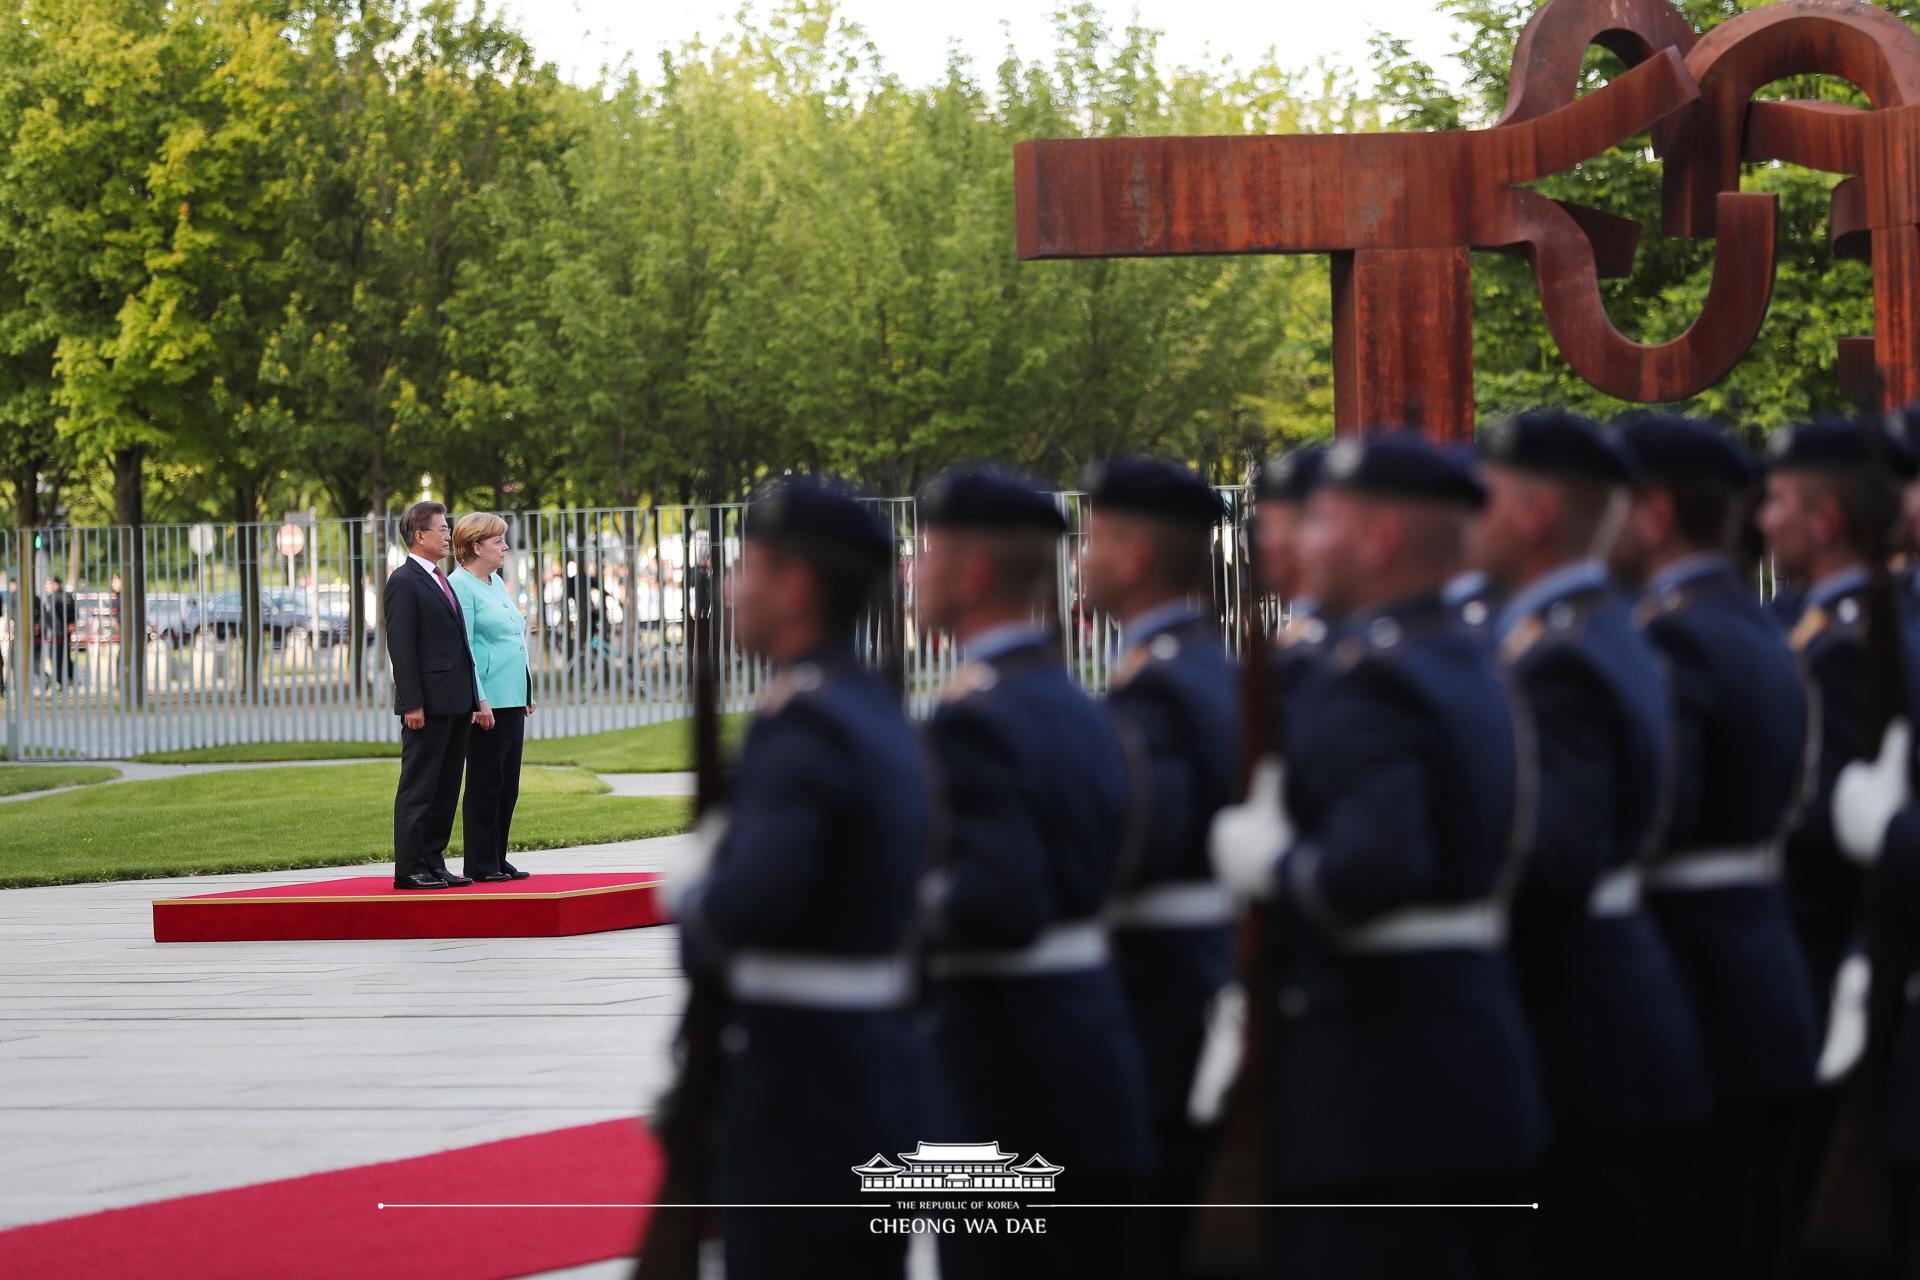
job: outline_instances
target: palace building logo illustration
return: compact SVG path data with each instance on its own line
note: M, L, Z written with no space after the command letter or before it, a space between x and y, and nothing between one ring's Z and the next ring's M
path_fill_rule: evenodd
M900 1153L898 1165L878 1152L863 1164L850 1167L861 1179L861 1191L934 1190L957 1192L1000 1190L1027 1192L1051 1192L1063 1167L1047 1162L1038 1151L1016 1166L1017 1153L1003 1153L996 1142L980 1143L932 1143L921 1141L913 1153Z

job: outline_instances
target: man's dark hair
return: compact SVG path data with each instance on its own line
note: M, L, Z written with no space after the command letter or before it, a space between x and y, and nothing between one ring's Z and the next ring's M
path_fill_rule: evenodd
M1736 532L1735 523L1750 505L1747 496L1720 486L1673 483L1666 486L1673 504L1675 529L1681 538L1691 545L1709 550L1732 551Z
M418 534L427 531L431 526L434 518L446 514L447 507L436 501L425 500L412 504L402 515L399 526L404 544L410 549Z

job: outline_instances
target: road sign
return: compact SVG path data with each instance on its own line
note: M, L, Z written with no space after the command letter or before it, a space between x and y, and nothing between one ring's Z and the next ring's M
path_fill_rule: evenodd
M197 555L204 556L211 553L216 543L216 532L211 524L199 523L192 526L188 534L189 547Z
M305 531L298 525L290 522L282 525L278 533L278 549L282 555L290 558L298 555L304 550L306 539Z

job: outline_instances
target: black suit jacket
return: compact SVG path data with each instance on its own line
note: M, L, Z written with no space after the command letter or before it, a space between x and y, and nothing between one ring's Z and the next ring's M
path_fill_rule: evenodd
M468 714L477 708L475 669L463 621L433 576L409 557L388 577L383 594L387 645L393 672L396 715L422 706L429 716Z

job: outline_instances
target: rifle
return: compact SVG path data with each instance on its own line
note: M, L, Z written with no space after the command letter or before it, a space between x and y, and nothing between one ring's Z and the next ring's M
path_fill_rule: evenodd
M666 1167L649 1224L640 1242L634 1280L696 1280L700 1269L700 1245L706 1216L701 1202L706 1195L711 1116L719 1066L719 1035L726 1005L725 985L716 973L691 974L689 992L675 1044L678 1067L673 1084L656 1105L651 1127L662 1149ZM695 821L724 802L713 648L716 641L709 618L690 617L688 629L696 793L694 808Z
M1865 876L1860 907L1870 975L1867 1004L1867 1040L1861 1057L1843 1084L1832 1135L1807 1228L1808 1242L1821 1250L1864 1258L1885 1258L1893 1247L1896 1185L1885 1142L1895 1043L1904 1009L1904 988L1917 956L1913 904L1898 900L1885 882L1884 859ZM1888 444L1868 416L1869 454L1860 496L1857 540L1866 557L1869 577L1864 596L1868 733L1867 756L1875 755L1889 723L1909 707L1899 608L1890 570L1888 536L1900 506L1884 453Z
M1277 950L1272 906L1256 900L1248 904L1239 936L1239 974L1247 1005L1242 1058L1225 1105L1219 1140L1204 1182L1203 1207L1195 1214L1189 1260L1201 1275L1265 1274L1270 1234L1264 1213L1243 1206L1264 1206L1272 1201L1273 1074L1279 1039ZM1240 793L1247 796L1258 762L1275 747L1278 707L1274 704L1267 631L1262 614L1257 542L1249 520L1242 519L1245 542L1242 558L1240 705L1242 739Z
M906 580L902 573L902 558L899 538L896 531L893 541L893 550L889 560L891 577L888 593L888 614L882 629L882 666L903 707L907 708L909 701L908 673L905 655L906 625Z

